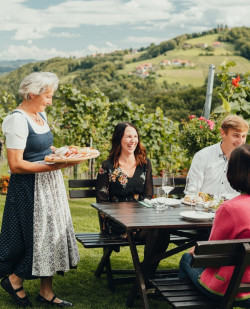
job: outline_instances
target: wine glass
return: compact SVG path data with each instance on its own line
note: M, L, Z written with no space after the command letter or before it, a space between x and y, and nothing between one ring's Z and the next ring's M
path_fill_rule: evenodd
M186 179L186 184L184 192L185 194L185 196L189 196L190 200L191 208L192 211L192 205L195 205L196 200L198 196L199 190L200 188L199 181L193 179L191 183L189 176L188 178L188 175Z
M173 190L175 186L174 181L174 175L173 173L163 172L162 183L162 188L165 193L165 196L167 193L167 199L168 197L169 193Z

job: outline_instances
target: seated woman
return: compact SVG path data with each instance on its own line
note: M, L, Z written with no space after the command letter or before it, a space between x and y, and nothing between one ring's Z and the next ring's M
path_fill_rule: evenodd
M112 147L108 159L103 162L97 177L97 202L136 202L148 198L152 198L153 194L152 168L150 160L146 156L146 151L140 141L140 137L137 129L132 123L122 122L116 125L112 139ZM163 230L142 230L134 231L134 236L145 243L144 256L142 267L146 278L153 275L159 263L150 266L150 271L148 271L152 259L155 255L166 251L169 243L169 234ZM103 217L103 228L106 233L112 237L112 235L121 235L126 238L126 232L124 227L110 219Z
M250 238L250 145L246 144L235 149L230 156L227 175L231 187L242 194L230 200L224 201L220 206L216 212L214 221L209 240L219 240L242 239ZM193 250L192 248L189 253L185 253L180 261L179 276L181 279L190 278L196 287L207 296L215 300L220 301L224 295L232 275L232 267L208 268L204 269L200 268L191 268L190 263L192 258ZM234 305L237 306L250 307L250 293L240 293L236 295ZM250 267L249 265L243 276L242 282L250 282Z

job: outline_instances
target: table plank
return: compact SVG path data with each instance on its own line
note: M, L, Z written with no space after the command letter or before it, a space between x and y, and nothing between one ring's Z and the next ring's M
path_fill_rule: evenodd
M127 228L132 229L136 229L141 228L146 229L150 228L179 229L192 229L196 228L205 229L209 228L213 225L211 220L205 221L192 221L184 219L180 216L180 212L188 210L191 210L190 206L186 206L180 203L180 206L162 211L157 210L153 208L147 208L138 203L128 202L121 203L93 203L92 206L115 221Z

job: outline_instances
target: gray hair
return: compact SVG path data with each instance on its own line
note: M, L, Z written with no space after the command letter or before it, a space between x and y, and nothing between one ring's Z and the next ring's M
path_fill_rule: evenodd
M56 90L58 86L59 82L59 80L55 73L48 72L33 72L25 77L20 83L19 92L25 100L30 100L30 93L37 95L40 95L44 93L50 89Z

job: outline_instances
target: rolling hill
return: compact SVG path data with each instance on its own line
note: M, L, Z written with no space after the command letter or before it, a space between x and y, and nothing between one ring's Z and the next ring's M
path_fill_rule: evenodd
M236 65L231 72L244 74L250 70L250 62L248 59L235 55L234 44L223 42L217 47L213 47L213 42L217 42L220 34L212 34L184 41L186 45L192 44L193 48L186 48L178 47L154 58L127 64L124 69L119 71L119 74L129 74L129 72L135 72L137 66L142 65L147 62L152 63L153 67L152 72L154 72L157 77L158 82L162 83L165 79L170 85L177 82L181 85L186 86L191 85L195 87L204 85L206 79L208 75L209 64L215 64L215 73L219 71L219 66L226 60L235 61ZM186 60L190 63L193 63L194 67L172 66L174 65L162 66L160 65L163 60L172 60L175 59ZM214 51L207 51L204 49L199 47L195 47L196 44L200 44L202 43L207 44L207 47L212 47ZM140 57L143 52L132 56L127 55L123 58L131 60L140 58Z
M230 68L232 73L243 74L250 71L250 57L248 48L250 36L250 28L241 27L221 32L214 29L205 33L200 34L183 35L157 45L153 44L146 48L142 48L137 51L130 49L80 58L54 58L44 61L26 64L11 72L0 76L0 96L3 91L16 95L19 102L20 100L17 93L20 82L23 77L33 71L50 71L56 73L60 79L60 84L70 84L87 95L91 95L92 89L99 88L111 101L120 100L127 98L137 104L144 104L149 111L155 110L156 105L160 107L173 119L179 119L191 113L201 114L205 100L206 90L206 82L210 64L215 64L215 84L216 82L216 73L220 71L220 65L226 60L235 62L236 66ZM213 99L214 108L222 103L214 90Z

